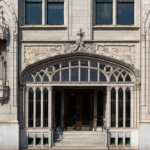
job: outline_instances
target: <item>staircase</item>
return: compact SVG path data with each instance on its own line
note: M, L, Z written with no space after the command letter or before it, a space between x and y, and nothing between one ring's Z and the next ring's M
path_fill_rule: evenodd
M55 131L54 136L53 149L108 149L105 144L105 133L101 131Z

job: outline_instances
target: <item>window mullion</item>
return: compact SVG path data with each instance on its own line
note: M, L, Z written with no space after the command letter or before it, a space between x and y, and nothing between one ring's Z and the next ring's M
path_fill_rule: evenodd
M125 122L126 114L126 100L125 96L126 92L125 93L125 88L124 86L123 93L123 127L125 127L125 123L126 121Z
M34 103L33 101L34 105L33 103L34 107L34 110L33 121L34 119L33 123L34 129L36 126L36 88L34 88Z
M47 9L47 5L46 1L48 0L42 0L42 25L46 25L46 14L47 10L46 7Z
M41 127L43 127L43 89L41 87Z
M116 127L118 127L118 115L119 117L118 112L118 106L119 98L118 100L119 96L118 97L119 92L118 87L116 87Z
M117 0L113 0L113 25L116 25L117 19Z

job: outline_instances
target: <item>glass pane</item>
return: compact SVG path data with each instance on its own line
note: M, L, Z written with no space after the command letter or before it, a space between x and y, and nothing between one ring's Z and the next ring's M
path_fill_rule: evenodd
M111 91L111 127L116 127L116 90L113 88Z
M90 67L93 67L97 68L97 63L95 62L90 62Z
M43 143L44 145L48 145L49 143L49 139L47 138L43 138Z
M125 145L130 145L130 138L126 138L125 141Z
M71 61L71 66L78 66L79 65L79 61L77 60L73 60L75 61Z
M33 103L34 93L32 88L30 88L28 92L28 96L29 104L28 102L29 107L28 105L29 108L28 119L28 125L29 127L33 127Z
M36 127L41 127L41 91L38 87L36 90Z
M129 3L125 2L127 3L118 3L117 9L117 13L118 17L117 16L118 21L117 19L117 24L121 24L128 25L134 24L134 3Z
M48 82L49 80L49 79L47 75L45 75L43 79L44 82Z
M129 75L128 76L127 74L126 79L125 81L130 82L131 82L131 79Z
M90 100L89 97L90 99L90 94L86 94L88 93L84 94L83 95L83 106L82 104L83 108L83 125L89 125L89 120L90 110L90 106L89 108L90 104Z
M32 75L29 75L27 81L29 82L33 82L34 81Z
M126 127L130 127L130 108L131 110L130 105L130 101L131 95L130 94L130 90L128 87L126 90Z
M33 145L33 138L28 138L28 145Z
M69 67L69 62L64 62L62 63L61 64L62 68Z
M121 75L120 75L118 79L119 82L123 82L123 79Z
M41 138L36 138L36 145L41 145Z
M54 66L56 71L57 70L60 68L59 64L55 64Z
M55 73L52 79L52 81L60 81L60 72L56 72L58 73Z
M119 73L117 72L115 72L115 74L117 77Z
M118 138L118 145L123 145L123 138Z
M114 75L111 75L110 80L110 82L116 82L116 79Z
M36 82L41 82L41 80L38 74L36 77Z
M123 127L123 91L121 87L118 92L118 127Z
M104 70L104 67L107 65L103 64L100 64L100 69Z
M96 24L112 24L112 3L96 3Z
M88 66L88 61L84 60L81 60L81 66Z
M92 70L91 68L90 73L90 81L97 81L97 70Z
M102 122L103 110L103 92L99 91L101 92L98 92L97 97L97 126L102 126Z
M88 81L88 69L85 69L81 68L81 81Z
M42 72L40 72L40 75L43 76L45 74Z
M125 70L122 74L125 76L126 74Z
M64 3L48 3L47 9L48 7L48 24L57 24L55 25L60 24L64 24Z
M111 138L110 143L110 145L115 145L115 138Z
M48 90L45 88L44 87L43 94L43 127L48 127Z
M71 69L71 81L78 81L78 68L74 68L76 69Z
M106 77L101 71L100 74L100 81L107 81Z
M75 125L76 111L76 97L75 93L70 93L69 96L69 126L71 126Z
M62 81L69 81L69 70L62 70Z
M56 123L56 127L61 127L61 94L58 90L55 94L55 117Z
M25 15L26 19L25 23L28 24L42 24L42 3L26 3L26 14Z

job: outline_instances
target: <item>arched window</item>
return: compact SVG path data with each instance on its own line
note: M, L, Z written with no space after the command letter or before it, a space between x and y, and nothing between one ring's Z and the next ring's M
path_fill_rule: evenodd
M43 93L43 127L48 127L48 92L47 88L44 88Z
M33 82L34 81L32 75L30 74L27 79L27 82Z
M116 79L114 75L112 74L110 78L110 82L116 82Z
M97 122L97 126L102 126L102 122L103 110L103 92L99 91L97 95L97 118L98 118Z
M129 75L127 75L125 81L127 82L131 82L131 79Z
M130 127L130 108L131 110L130 105L130 99L131 97L130 90L128 87L126 90L126 127Z
M121 75L120 75L118 79L119 82L123 82L123 79Z
M55 115L56 127L61 127L61 94L58 90L55 94Z
M45 74L43 80L44 82L48 82L49 80L48 76Z
M113 88L112 87L111 94L111 127L116 127L116 90Z
M41 82L41 80L38 74L36 77L36 82Z
M36 90L36 127L41 127L41 91L38 87Z
M34 111L33 107L34 97L34 92L32 88L31 87L28 91L28 110L29 108L28 113L28 125L29 127L33 127L33 109Z
M123 91L121 87L118 91L118 127L123 127Z

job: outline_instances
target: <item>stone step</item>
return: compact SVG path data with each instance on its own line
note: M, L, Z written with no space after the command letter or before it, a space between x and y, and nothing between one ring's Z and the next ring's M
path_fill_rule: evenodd
M63 146L67 147L71 146L69 147L73 146L71 147L78 146L98 146L96 147L100 146L98 147L102 146L105 146L105 143L103 142L93 142L95 143L84 142L86 143L80 142L81 143L77 142L78 143L70 142L71 143L67 142L54 142L53 145L56 146Z
M84 138L89 139L99 139L103 138L101 139L105 138L105 134L101 135L74 135L76 134L70 135L56 135L55 133L54 138L55 139L59 139L59 138L63 139L61 138L66 139L71 139L69 138L73 139L77 139L76 138L80 139Z
M70 150L74 149L78 149L78 150L82 149L86 150L84 149L95 149L93 150L99 149L97 150L101 149L103 150L107 149L107 150L109 149L105 146L73 146L75 147L69 146L67 147L63 146L59 147L61 146L55 146L51 148L54 149L72 149Z
M104 132L100 131L95 131L97 132L91 131L55 131L55 133L53 134L58 135L78 135L76 134L81 135L101 135L106 134Z
M82 138L84 139L54 139L54 142L79 142L77 143L82 142L87 142L85 143L89 142L87 143L101 142L105 142L105 139L88 139Z

